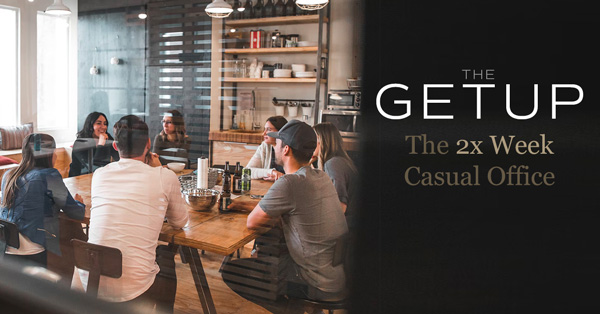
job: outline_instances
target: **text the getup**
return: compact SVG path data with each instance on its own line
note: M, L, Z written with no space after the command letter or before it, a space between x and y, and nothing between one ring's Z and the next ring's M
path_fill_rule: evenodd
M557 119L557 110L558 106L572 106L580 104L582 102L584 95L583 89L577 84L551 84L551 119ZM383 109L381 98L387 91L400 89L406 91L410 88L406 85L398 83L390 83L381 88L377 94L376 103L377 108L380 114L384 117L391 120L399 120L407 118L411 115L411 101L404 99L393 99L393 105L405 105L406 111L402 114L390 114ZM450 89L455 87L454 84L423 84L423 119L434 119L445 120L454 118L452 114L442 115L434 115L429 113L430 106L451 103L451 99L434 99L430 98L430 91L434 89ZM511 85L507 83L505 87L506 103L505 107L508 115L512 118L518 120L527 120L532 118L537 114L538 110L539 88L538 84L533 84L533 107L531 113L524 115L518 115L513 112L511 106ZM471 89L474 91L476 108L475 115L476 119L482 119L483 90L496 88L496 84L479 84L462 84L462 89ZM493 80L494 69L477 70L462 69L466 80ZM556 91L561 90L576 90L578 95L577 99L558 99Z

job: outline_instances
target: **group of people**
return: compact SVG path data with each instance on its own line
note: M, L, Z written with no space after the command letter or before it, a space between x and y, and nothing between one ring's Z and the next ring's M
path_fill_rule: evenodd
M122 254L122 275L120 279L102 278L98 293L99 298L114 302L130 303L136 306L155 306L162 312L172 312L175 298L176 284L174 259L175 247L158 244L158 238L165 219L173 228L181 228L188 223L188 209L180 193L179 181L175 173L161 165L158 154L150 152L151 142L147 124L135 115L124 116L113 125L114 138L107 133L108 122L103 114L92 113L86 120L86 127L78 135L88 137L98 161L107 162L101 168L95 161L92 167L97 167L92 178L90 223L87 242L118 248ZM0 254L6 260L22 266L31 265L47 267L47 250L60 256L58 212L62 209L71 219L80 220L84 218L86 205L77 193L74 198L67 189L59 172L53 167L56 160L56 143L50 135L35 133L24 138L22 149L22 159L18 167L6 173L2 179L2 196L0 204L0 219L16 224L19 234L20 246L16 248L8 246ZM87 287L88 271L76 270L73 281L73 287Z
M147 124L135 115L124 116L113 125L114 139L108 132L108 122L105 114L94 112L88 116L74 144L70 176L93 171L91 194L92 204L87 242L119 248L123 255L123 276L118 279L102 278L98 296L109 301L130 303L149 302L170 313L173 309L176 287L174 261L175 247L158 245L158 238L165 218L173 228L182 228L188 221L187 207L180 194L179 180L173 172L161 166L159 153L173 154L186 157L190 144L180 112L170 111L162 118L163 130L155 137L153 153ZM331 265L335 243L353 227L356 213L356 196L357 170L345 150L339 131L329 123L316 124L312 129L307 123L276 116L267 119L263 134L264 140L246 167L252 168L252 178L275 181L270 190L248 216L247 228L256 228L266 225L282 230L289 255L281 259L289 283L284 294L323 299L336 299L345 294L345 277L343 265ZM23 141L21 164L2 178L1 219L15 223L19 229L20 248L7 247L1 254L17 263L46 265L46 250L60 254L58 219L59 209L75 220L83 220L86 205L80 195L71 196L58 171L53 168L56 157L54 140L50 135L34 133ZM74 277L74 286L87 286L87 271L77 270Z
M107 132L109 123L105 114L98 112L91 112L84 121L83 127L77 134L77 138L73 144L72 159L69 171L69 177L76 176L92 172L101 167L105 166L113 161L118 161L120 157L113 143L115 139ZM161 163L165 164L170 161L183 161L187 163L191 142L190 138L186 133L185 123L182 114L177 110L170 110L163 114L161 132L155 136L151 152L158 153Z
M345 214L349 228L354 224L357 201L357 171L356 167L343 146L343 139L338 129L330 122L316 124L313 128L316 138L316 146L311 154L309 166L323 170L330 177L338 195L342 210ZM274 181L286 174L284 167L276 161L275 149L276 145L276 138L271 136L282 129L289 122L282 116L272 116L266 120L263 133L263 140L246 166L251 170L251 178Z

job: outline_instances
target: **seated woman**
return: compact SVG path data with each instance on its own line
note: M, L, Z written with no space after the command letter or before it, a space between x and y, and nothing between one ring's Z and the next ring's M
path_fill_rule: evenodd
M33 133L24 138L22 149L22 159L18 167L4 174L2 181L2 199L0 203L0 218L16 224L19 231L20 248L7 247L6 252L0 252L0 254L6 254L5 258L21 264L35 264L47 267L47 250L60 256L58 212L60 208L70 217L77 220L83 220L85 212L85 207L82 197L77 194L73 198L66 187L60 174L53 166L56 159L55 149L56 145L54 140L50 135Z
M268 132L278 132L288 121L282 116L273 116L268 118L265 124L263 134L264 139L249 162L245 167L251 169L251 179L262 179L271 181L275 181L285 173L283 167L276 164L275 161L274 147L276 143L275 139L267 135Z
M188 165L188 158L191 140L187 134L186 136L186 128L182 114L176 110L169 110L164 115L162 120L163 130L155 137L152 151L159 155L161 163L165 164L169 162L184 162Z
M87 117L82 128L77 134L77 138L73 145L72 158L69 173L69 177L76 176L93 172L97 168L102 167L113 161L119 160L119 155L112 144L114 139L107 131L108 121L105 115L99 112L92 112Z
M325 171L332 180L337 192L343 210L345 214L349 229L353 228L355 221L358 190L357 186L358 180L358 172L353 162L343 147L343 140L337 128L331 123L326 122L317 124L313 128L317 135L317 147L315 152L318 162L319 169Z

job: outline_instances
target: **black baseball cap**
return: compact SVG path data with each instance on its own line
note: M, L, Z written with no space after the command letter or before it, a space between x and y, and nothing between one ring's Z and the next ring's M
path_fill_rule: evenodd
M304 122L294 119L285 124L278 132L268 132L267 135L277 139L281 139L284 143L292 148L292 149L297 150L307 155L312 155L317 145L317 137L312 127Z

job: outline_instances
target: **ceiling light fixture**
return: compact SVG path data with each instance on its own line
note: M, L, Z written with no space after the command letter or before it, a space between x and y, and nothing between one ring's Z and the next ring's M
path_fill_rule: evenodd
M147 18L147 14L145 13L139 13L138 16L139 19L145 19Z
M205 13L206 11L207 15L213 18L224 18L229 16L233 10L231 6L223 0L213 0L213 2L206 6Z
M239 11L237 12L241 12L245 11L245 7L243 6L239 0L234 0L234 2L233 9Z
M329 0L296 0L296 5L300 8L304 10L316 10L324 8L328 4Z
M52 15L57 15L62 16L71 14L71 10L66 6L64 5L62 0L54 0L54 3L48 7L47 8L45 12L46 13Z

